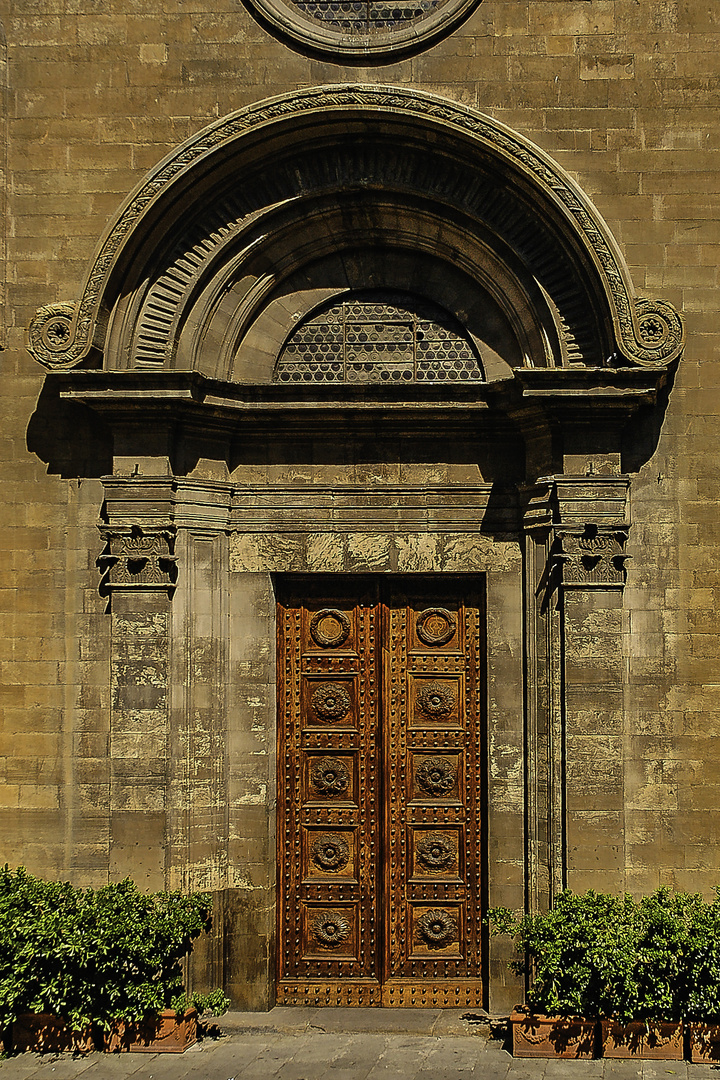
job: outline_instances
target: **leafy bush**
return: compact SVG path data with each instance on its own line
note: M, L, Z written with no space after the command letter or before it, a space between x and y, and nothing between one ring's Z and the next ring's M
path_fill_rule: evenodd
M710 1023L720 1023L720 888L716 888L714 901L707 903L700 902L693 905L689 914L687 939L684 947L683 982L684 1019Z
M519 916L501 907L487 913L492 933L513 936L520 958L511 962L512 969L531 978L527 1001L534 1010L541 1013L615 1018L624 1024L632 1019L676 1020L703 1011L703 1019L720 1011L720 945L716 945L720 923L720 900L709 906L699 897L662 888L637 902L629 895L618 897L591 891L578 897L567 890L558 896L550 912ZM697 985L704 978L708 993Z
M642 898L636 905L634 959L628 978L626 996L621 998L617 992L608 999L615 1015L626 1021L632 1016L642 1019L679 1020L686 1014L687 952L690 928L697 912L705 906L701 896L678 892L662 887L650 896Z
M22 1012L49 1012L64 1017L74 1031L94 1022L108 1029L115 1018L137 1020L172 1006L183 994L180 960L191 950L193 940L210 926L210 899L208 895L183 896L179 893L141 894L130 879L96 890L76 889L68 883L43 882L21 868L13 872L6 866L0 872L0 1027L8 1025ZM219 997L212 1004L222 1004Z
M184 1013L188 1008L193 1007L197 1010L199 1018L205 1015L212 1016L219 1016L225 1013L230 1005L230 1001L220 988L207 993L194 992L189 995L184 994L177 998L173 999L171 1006L177 1013Z
M531 985L527 995L528 1003L537 1013L594 1016L602 1014L608 979L608 957L613 955L616 968L629 967L631 940L621 929L627 922L628 899L591 892L579 897L567 891L558 896L552 909L546 913L518 916L505 908L490 910L488 917L492 934L508 934L514 938L520 958L511 962L512 969L518 974L531 976Z

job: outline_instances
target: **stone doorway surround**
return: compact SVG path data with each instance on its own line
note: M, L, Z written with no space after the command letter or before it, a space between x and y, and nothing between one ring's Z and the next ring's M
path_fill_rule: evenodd
M570 178L540 149L497 122L438 97L390 87L319 87L252 106L203 130L157 166L107 227L79 300L41 308L30 329L30 351L48 370L48 389L100 418L113 449L114 472L103 479L99 560L112 628L110 805L113 873L130 874L142 864L152 885L214 892L215 937L195 962L197 984L224 983L240 1008L268 1008L274 1002L275 896L275 581L278 574L485 574L487 586L489 904L537 907L563 886L594 842L592 813L622 810L620 751L609 720L623 706L622 595L631 478L622 471L623 432L639 408L652 407L683 349L682 323L669 303L635 297L622 256L597 211ZM379 386L272 382L277 359L298 323L357 290L391 289L425 298L459 323L482 360L485 382ZM496 1011L514 1003L501 947L492 942L487 1003ZM139 850L133 830L141 814L146 842Z

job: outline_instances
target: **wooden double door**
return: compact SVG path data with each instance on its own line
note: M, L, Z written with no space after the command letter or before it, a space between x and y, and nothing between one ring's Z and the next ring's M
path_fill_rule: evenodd
M448 576L372 580L348 577L294 579L283 584L278 607L278 1004L454 1007L483 1005L482 943L484 740L484 615L479 581Z

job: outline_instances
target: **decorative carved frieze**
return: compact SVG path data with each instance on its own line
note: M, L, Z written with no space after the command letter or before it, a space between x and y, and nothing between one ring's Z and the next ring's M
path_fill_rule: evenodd
M101 589L106 593L118 589L168 590L171 595L175 588L177 575L177 558L174 553L175 532L173 528L165 528L148 531L137 527L117 528L102 526L100 530L106 542L106 548L98 561L102 571Z

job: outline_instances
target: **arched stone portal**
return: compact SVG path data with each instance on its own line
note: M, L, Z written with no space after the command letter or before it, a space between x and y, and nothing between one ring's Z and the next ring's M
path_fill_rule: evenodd
M516 993L481 930L487 904L539 905L581 871L591 836L589 818L616 781L612 767L585 781L581 805L568 796L567 779L583 771L584 718L616 708L624 685L620 640L630 477L622 473L622 434L638 408L652 404L683 347L681 321L669 303L635 297L621 254L591 202L546 154L503 125L437 97L390 87L319 87L256 105L210 126L161 163L129 198L103 237L80 299L40 309L30 329L30 348L61 395L99 413L113 435L114 472L104 479L102 581L113 629L110 808L124 837L142 820L143 852L117 847L114 864L129 873L140 858L154 884L212 890L217 896L214 945L196 964L197 979L225 983L237 1004L258 1009L276 1000L335 1004L511 1005ZM377 898L385 936L367 930L367 889ZM328 696L348 704L333 734ZM442 642L422 629L444 619L453 632ZM589 622L598 628L589 662L582 637Z

